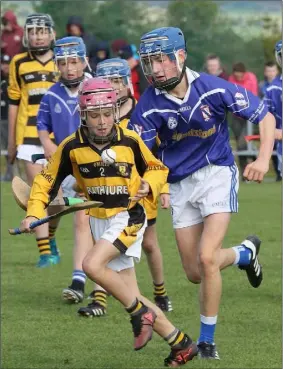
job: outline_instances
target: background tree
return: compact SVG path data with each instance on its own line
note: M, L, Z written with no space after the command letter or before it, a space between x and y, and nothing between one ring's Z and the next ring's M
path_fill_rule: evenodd
M261 22L257 19L237 16L235 20L227 19L227 15L221 12L219 4L215 2L204 0L193 1L171 0L168 5L168 24L179 27L183 30L185 36L187 41L188 57L188 65L193 69L202 70L204 61L207 54L212 53L219 55L224 65L230 74L232 66L235 62L242 62L260 78L262 77L263 66L265 61L274 59L273 53L275 41L281 38L278 24L272 18L265 16ZM258 31L253 37L247 38L245 33L252 24L253 26L258 23ZM242 34L233 30L233 20L241 23Z
M94 1L42 1L36 1L33 6L35 12L46 13L50 14L55 22L56 35L57 39L66 35L66 26L69 16L79 16L82 18L84 27L88 32L92 32L95 23L94 19L94 15L97 10L98 2Z

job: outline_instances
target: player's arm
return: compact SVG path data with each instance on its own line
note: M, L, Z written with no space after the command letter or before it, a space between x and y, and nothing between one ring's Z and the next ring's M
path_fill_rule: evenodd
M49 161L48 165L34 178L34 181L31 189L30 198L28 202L26 217L30 217L41 218L45 216L45 209L48 205L56 196L63 180L70 174L72 174L72 165L70 157L70 145L72 145L73 140L67 137L58 147L56 151Z
M158 133L158 126L153 119L153 114L148 114L148 111L143 112L141 107L141 103L139 102L136 107L132 115L127 128L133 130L138 134L149 149L152 150L156 144L156 140Z
M268 110L267 106L257 97L243 88L226 82L223 86L225 87L225 91L222 95L223 100L227 109L236 115L255 124L259 124L260 144L258 158L252 163L248 164L243 174L246 179L261 182L264 176L269 171L269 162L273 151L275 136L275 128L276 122L274 117Z
M13 58L10 64L9 69L9 76L8 95L9 99L8 116L8 159L11 164L14 162L16 155L16 125L18 114L19 106L21 98L21 90L20 85L21 81L15 61L15 58Z
M282 123L282 117L277 114L275 105L271 95L269 91L266 91L266 93L263 100L265 104L267 107L268 111L274 115L276 120L275 139L278 140L282 140L282 128L280 128Z
M136 196L140 198L144 197L148 196L152 202L156 202L159 195L160 195L161 191L165 184L166 184L169 170L165 165L154 156L142 140L137 135L136 137L138 143L138 147L137 154L135 151L135 161L137 169L142 179L142 192L140 197L139 196ZM144 196L143 195L146 191L147 189L147 194Z
M50 112L50 101L48 97L48 95L44 95L40 103L40 105L37 116L37 127L39 138L44 149L44 152L46 159L49 159L55 152L58 146L54 144L49 135L53 132L52 118Z

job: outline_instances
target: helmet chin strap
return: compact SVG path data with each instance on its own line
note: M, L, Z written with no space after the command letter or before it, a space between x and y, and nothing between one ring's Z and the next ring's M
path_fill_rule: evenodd
M79 86L80 84L84 79L84 73L82 76L72 80L68 80L62 77L60 77L60 82L61 82L68 88L75 88Z
M110 132L107 136L101 136L95 135L95 133L90 131L85 125L84 129L86 130L86 134L90 143L99 144L104 144L109 143L113 141L117 135L117 131L115 127L115 125L114 124Z
M45 47L47 48L29 48L29 50L32 54L32 55L36 56L40 56L44 55L50 50L52 49L49 47Z

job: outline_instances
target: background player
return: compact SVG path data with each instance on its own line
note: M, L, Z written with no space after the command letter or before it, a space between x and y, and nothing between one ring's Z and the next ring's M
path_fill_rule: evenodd
M57 80L57 75L54 62L52 49L55 40L54 27L54 23L50 15L46 14L32 14L27 17L24 28L24 35L23 42L28 51L17 55L11 61L9 72L9 85L8 89L9 101L9 113L8 160L12 164L17 156L18 159L23 161L28 183L31 185L35 175L41 171L43 167L44 161L39 161L33 165L31 158L32 154L42 154L43 152L38 135L36 125L36 117L41 99L44 94ZM45 267L59 262L60 258L55 243L51 251L49 242L48 223L36 229L36 238L40 256L37 267Z
M146 210L148 225L144 233L142 247L146 255L148 264L150 269L153 281L155 301L162 311L173 311L171 302L168 297L164 284L164 280L162 256L158 243L156 229L156 222L158 203L154 204L144 199L143 204ZM96 75L110 80L112 86L117 93L119 106L119 126L127 128L128 122L137 102L133 96L133 90L131 80L131 70L126 60L116 58L112 58L99 63L96 70ZM107 292L96 286L90 297L93 301L86 307L80 308L78 313L85 316L100 316L106 314L107 300ZM160 194L162 205L168 199L164 199L164 194ZM168 187L165 188L168 192Z
M56 41L54 51L54 59L57 67L60 73L60 78L58 82L51 87L43 97L41 101L37 117L37 124L38 134L47 160L56 152L57 147L64 139L77 130L80 124L80 116L78 110L78 92L80 83L86 78L84 71L88 65L88 60L86 56L86 47L81 37L66 37ZM93 244L91 233L89 227L89 218L83 210L75 213L74 219L75 241L73 256L74 267L71 286L63 290L63 298L68 301L77 303L83 300L86 276L82 269L82 263L83 259ZM63 195L67 197L75 197L76 194L72 187L75 181L74 177L70 175L62 182ZM55 232L58 225L58 221L54 221L49 231L51 246L55 238ZM55 143L49 138L52 132L55 136ZM91 76L87 74L87 79Z
M125 308L130 315L134 334L134 349L138 350L144 347L151 338L153 329L171 345L171 353L165 360L165 365L177 367L184 364L196 355L197 347L190 338L171 324L160 309L140 294L135 275L134 259L139 260L141 255L141 243L147 220L144 209L139 203L140 198L148 196L155 200L166 181L168 170L160 161L156 159L136 133L120 127L114 123L117 119L117 96L109 81L97 77L83 82L80 90L79 101L82 123L81 128L62 142L44 170L36 176L31 191L30 199L28 203L27 216L22 223L27 233L31 231L29 226L32 221L45 215L45 207L55 196L63 179L72 173L88 199L103 202L102 207L90 210L90 224L95 243L83 262L83 268L87 275L115 297ZM103 154L106 149L115 153L116 159L112 164L103 161Z
M161 141L158 151L158 156L169 169L170 199L172 210L173 225L183 266L189 280L195 283L200 283L200 310L201 326L198 344L200 357L219 359L214 340L214 336L221 295L221 270L230 265L235 264L246 271L250 284L257 288L262 282L262 270L257 257L261 241L255 236L250 236L239 246L228 249L221 248L230 221L231 213L238 211L237 193L238 189L238 172L229 141L229 135L226 114L227 110L259 126L261 142L258 157L254 162L247 165L243 175L250 181L261 182L268 170L274 142L275 126L274 117L268 112L264 103L245 89L214 76L196 73L186 67L186 47L183 33L179 28L168 27L154 30L142 36L140 46L140 56L144 72L152 86L145 91L132 115L130 124L134 127L138 126L142 138L149 148L153 147L157 134Z
M282 75L275 78L270 84L267 88L264 100L267 106L269 111L275 116L276 122L276 132L275 137L277 141L275 145L276 150L278 159L278 169L282 179ZM275 56L278 64L282 69L282 39L276 43L275 48Z

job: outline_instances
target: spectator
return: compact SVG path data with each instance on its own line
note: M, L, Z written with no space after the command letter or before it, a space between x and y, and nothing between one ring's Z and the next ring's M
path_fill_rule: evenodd
M115 58L119 56L119 50L128 45L128 42L123 39L117 39L113 41L111 45L111 50ZM130 45L133 53L133 57L137 60L139 60L139 57L136 45L132 44Z
M22 42L23 34L23 28L18 25L16 15L10 10L6 11L2 17L2 22L3 28L2 26L1 41L1 54L8 55L11 59L15 55L19 53L23 50Z
M262 97L263 98L266 93L266 89L270 86L271 83L279 73L278 67L276 63L272 61L268 61L270 62L265 63L264 68L264 79L261 83L260 81L259 87L260 97Z
M264 80L259 84L260 96L262 99L266 94L266 89L271 85L273 80L278 76L279 72L278 68L277 63L271 61L264 64ZM274 169L276 176L276 181L280 181L282 180L281 175L279 169L278 161L278 157L277 155L273 155L272 157L272 161ZM275 142L274 149L275 151L276 149L276 144Z
M232 83L239 85L245 88L250 91L255 95L257 96L258 94L258 84L257 79L254 73L247 71L245 65L240 62L233 65L233 70L232 75L230 75L228 80Z
M92 68L94 72L96 69L97 64L105 60L110 58L110 50L107 42L103 41L99 41L94 48L94 55L92 58Z
M139 99L141 95L148 86L148 83L145 77L140 64L139 60L135 59L133 51L131 45L128 44L120 49L118 53L119 56L123 59L127 60L128 63L131 70L131 76L134 92L134 96L136 100L140 100Z
M87 55L89 58L89 64L92 70L94 71L96 66L96 53L97 51L96 46L97 46L96 41L94 36L87 33L85 31L83 23L82 18L78 16L70 16L67 23L67 36L74 36L81 37L83 40L86 46L87 51Z
M115 57L119 56L119 51L124 47L128 45L128 42L126 40L122 39L115 39L111 44L111 50L113 54L114 58Z
M258 95L258 85L256 76L251 72L247 71L245 65L242 63L237 63L233 65L233 72L231 76L229 76L229 81L233 83L241 86L252 92L254 95ZM247 150L247 144L245 139L245 135L247 135L247 121L240 118L233 114L231 116L231 129L234 135L236 142L237 147L237 151ZM243 175L244 170L248 162L248 156L239 155L239 163L241 179L244 180ZM240 104L244 103L245 97L240 94L238 99L239 103L239 108L241 108Z
M225 71L222 65L220 58L215 54L208 54L205 60L205 71L209 74L219 77L225 80L228 80L229 76L228 75Z
M1 57L1 90L0 88L1 96L1 150L7 150L8 144L8 94L7 92L8 82L9 64L11 59L8 55L2 54ZM13 177L13 165L8 163L8 157L6 154L6 159L7 163L6 168L6 172L4 176L1 180L6 181L11 181Z

